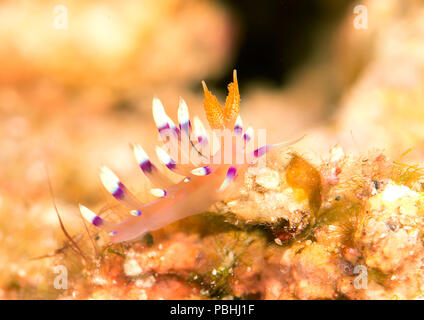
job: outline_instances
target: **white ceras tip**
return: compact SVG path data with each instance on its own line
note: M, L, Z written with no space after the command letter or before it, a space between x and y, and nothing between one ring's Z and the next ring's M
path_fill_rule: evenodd
M236 168L232 166L228 168L227 174L223 182L218 190L218 192L221 192L228 188L228 187L235 178L237 173L237 168Z
M235 121L234 131L235 133L240 135L243 131L243 124L242 120L240 116L237 116L236 123Z
M100 169L100 178L104 186L107 190L109 193L114 194L120 187L120 181L118 177L107 167L103 165Z
M159 130L167 127L168 123L168 117L165 112L164 108L160 100L156 97L154 97L153 100L152 107L153 117L156 125Z
M164 151L161 147L157 146L156 147L156 153L160 162L163 164L168 166L169 164L173 163L173 160L166 151Z
M101 222L102 221L100 217L99 217L92 211L83 205L81 204L79 204L79 208L82 215L84 219L93 224L96 225L100 224Z
M254 132L253 128L250 125L246 130L244 134L244 138L247 142L250 141L253 136Z
M156 188L152 188L150 191L152 195L153 195L157 197L165 197L166 195L166 191L164 189Z
M207 141L207 135L206 130L201 120L196 116L194 116L193 121L194 129L194 133L197 138L199 141L200 142L205 141L203 140Z
M142 214L140 210L132 210L130 211L131 215L136 216L140 216Z
M134 144L133 147L133 152L137 161L137 162L139 165L148 161L149 161L149 158L147 154L141 146L137 144Z
M198 176L205 176L209 174L210 174L211 171L210 170L208 166L203 166L205 167L201 167L191 170L191 172L192 174Z
M178 120L179 124L185 124L189 122L189 112L188 107L185 101L180 97L179 103L178 114Z

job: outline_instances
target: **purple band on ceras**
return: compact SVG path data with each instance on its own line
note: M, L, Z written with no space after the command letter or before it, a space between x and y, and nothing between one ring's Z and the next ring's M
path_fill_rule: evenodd
M125 194L124 189L125 188L123 184L120 181L118 184L118 188L111 194L118 200L119 200L123 198Z
M200 144L205 143L205 145L208 141L208 139L206 137L199 135L197 139L199 143L202 143Z
M166 164L166 167L171 170L174 170L176 168L176 164L174 160L173 162L172 158L170 162Z
M204 167L205 173L205 175L208 175L212 172L210 168L208 167L210 166L206 166Z
M180 130L185 132L188 133L189 133L189 131L191 128L191 121L186 122L182 123L179 124Z
M219 186L218 192L221 192L226 189L235 178L236 177L237 169L236 167L230 166L228 170L225 178L223 182L220 187Z
M131 215L139 217L137 216L141 216L142 212L139 210L133 210L129 213L131 213Z
M175 126L173 129L176 133L179 137L180 136L180 132L181 133L179 128Z
M159 133L161 137L163 140L167 138L174 138L172 137L172 133L173 131L176 135L175 139L179 137L181 133L178 127L174 126L171 128L168 122L167 124L163 126L158 128ZM169 133L166 133L167 132Z
M92 223L93 225L98 227L99 226L103 223L103 219L98 216L95 216L93 220L92 219Z
M139 164L140 167L144 173L151 173L152 171L155 167L151 162L150 160L146 160Z
M243 137L245 141L245 142L249 142L251 140L251 136L246 133L243 135Z
M238 135L242 134L243 130L243 128L237 124L236 124L234 128L234 133Z
M254 151L254 156L258 158L259 157L263 156L268 150L269 152L270 147L267 145L262 147L261 147L255 150Z
M170 129L170 127L168 123L167 124L161 127L158 127L158 129L159 133L161 133L165 130Z
M237 172L237 168L232 166L230 167L229 168L227 172L227 178L232 179L234 178Z

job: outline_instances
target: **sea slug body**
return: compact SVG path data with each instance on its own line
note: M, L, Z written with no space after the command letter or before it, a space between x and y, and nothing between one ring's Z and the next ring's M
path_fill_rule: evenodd
M254 130L250 127L244 130L242 121L239 115L240 99L236 71L234 71L233 82L228 86L229 92L224 106L220 105L215 97L209 91L204 83L205 98L204 105L208 121L211 129L230 133L230 148L231 163L226 162L228 154L227 150L224 146L227 136L220 134L218 140L219 149L211 151L216 134L208 133L200 119L194 116L192 126L186 102L181 98L179 102L178 117L178 128L166 112L158 97L153 99L153 117L162 140L171 150L178 151L176 156L157 146L156 151L159 161L170 170L182 176L182 180L174 185L152 162L144 150L138 143L132 146L135 157L140 168L150 181L152 186L150 191L157 199L149 203L141 203L125 186L116 174L106 167L101 167L100 172L101 181L108 192L113 195L116 200L129 209L129 216L119 223L112 223L100 217L85 206L80 205L80 210L83 217L94 225L108 232L113 243L138 239L148 232L159 229L166 225L189 216L201 213L212 204L223 199L228 188L235 185L253 160L260 158L274 147L292 144L300 139L291 142L263 146L253 149L253 140ZM244 161L234 161L240 158Z

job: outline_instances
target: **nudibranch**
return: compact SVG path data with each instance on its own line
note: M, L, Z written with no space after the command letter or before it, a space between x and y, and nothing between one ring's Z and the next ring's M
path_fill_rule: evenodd
M182 177L179 183L174 183L154 165L142 147L136 143L131 147L139 166L152 185L150 192L158 198L150 203L141 203L111 170L103 166L100 170L100 178L107 191L119 202L128 209L128 217L120 223L115 223L105 220L83 205L79 206L83 217L95 226L108 232L113 243L134 240L151 231L157 230L171 223L189 216L204 212L213 203L225 199L228 189L242 179L246 169L275 146L286 146L299 140L271 145L266 144L258 148L252 147L254 130L250 127L245 129L239 115L240 105L240 97L236 71L234 70L232 83L228 84L228 94L224 106L220 105L217 99L208 89L204 81L202 83L205 95L204 107L209 125L212 130L208 132L198 117L194 117L192 123L186 102L180 97L178 112L178 128L166 113L162 104L158 98L153 98L153 117L161 139L171 152L167 152L161 147L155 147L159 162Z

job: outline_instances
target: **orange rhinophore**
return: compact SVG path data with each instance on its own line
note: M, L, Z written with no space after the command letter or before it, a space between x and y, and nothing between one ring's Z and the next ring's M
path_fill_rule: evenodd
M228 84L228 95L226 99L224 113L224 118L226 122L226 127L231 128L233 127L240 110L240 97L236 69L233 72L233 83Z
M191 215L199 214L215 202L224 199L227 189L231 186L237 185L235 181L241 181L245 170L254 162L250 161L261 157L274 147L291 145L301 139L285 143L262 146L254 150L252 146L253 129L249 126L245 131L239 114L240 100L236 71L234 71L234 80L228 87L229 94L226 100L225 106L221 106L215 96L211 94L203 81L205 96L204 106L209 124L212 129L223 129L231 134L231 164L224 161L226 149L222 152L224 139L218 140L218 151L213 146L212 135L207 131L198 117L193 118L193 130L187 105L184 100L180 99L178 111L178 127L166 113L162 104L158 98L153 99L153 117L163 142L179 151L178 158L173 157L160 147L156 146L156 151L159 161L170 170L183 177L178 183L172 183L150 160L147 154L141 146L137 144L132 145L135 157L139 166L151 183L150 193L159 198L154 201L147 203L140 202L135 195L131 192L111 170L104 166L100 169L100 177L104 186L113 197L128 210L128 217L119 223L113 223L102 218L85 206L80 205L80 210L84 218L94 225L107 231L114 243L136 239L151 231L159 229L166 225ZM192 155L200 156L202 160L202 167L193 159ZM241 159L245 161L235 161Z
M204 103L204 107L209 124L212 129L223 129L225 128L232 129L235 123L236 119L239 114L240 106L240 97L236 70L234 70L233 75L233 83L228 84L228 95L226 99L225 106L221 106L218 101L216 97L209 91L204 80L202 83L205 95Z

